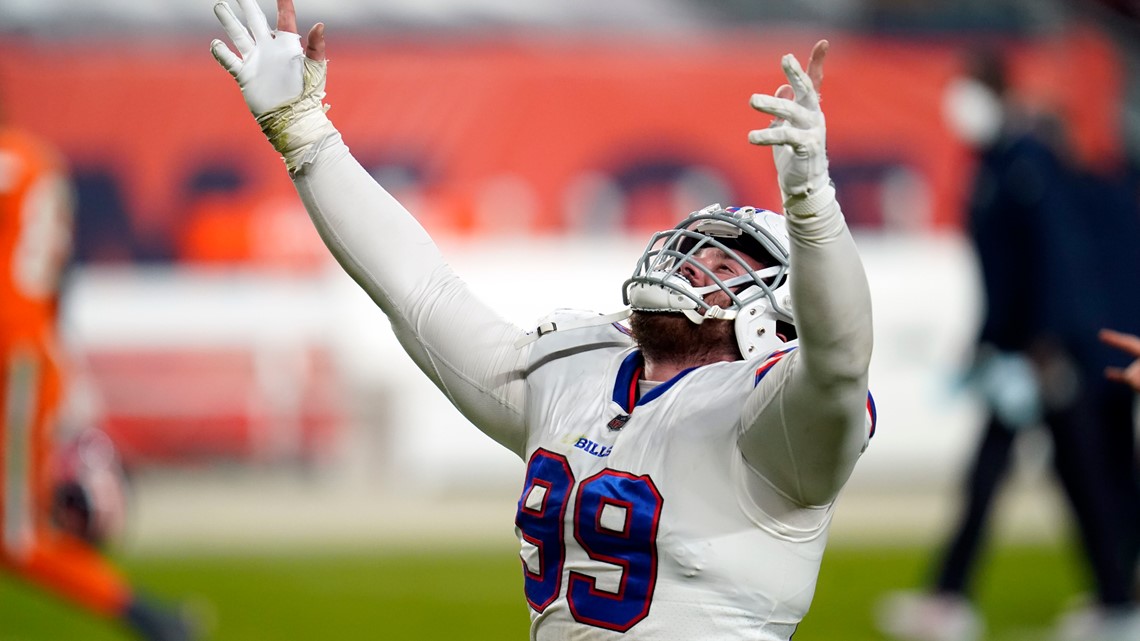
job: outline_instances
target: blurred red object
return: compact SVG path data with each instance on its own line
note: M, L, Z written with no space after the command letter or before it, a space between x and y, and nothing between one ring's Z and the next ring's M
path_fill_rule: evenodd
M665 179L664 194L694 175L708 176L738 202L770 207L779 203L770 159L745 141L746 131L765 125L746 104L752 92L775 89L784 79L763 63L806 48L821 34L783 30L689 33L682 48L673 39L641 40L584 36L485 38L338 40L329 85L330 115L366 168L375 172L433 234L472 235L500 233L506 225L516 233L615 232L655 220L661 199L621 193L623 178L664 162L681 170ZM259 220L250 198L274 202L297 198L277 158L249 117L230 78L205 51L202 41L154 44L69 41L63 45L16 37L0 42L0 76L19 89L4 97L10 120L47 136L82 170L93 167L114 178L135 240L165 239L175 260L281 264L282 254L250 235L249 222ZM856 226L890 226L896 219L880 210L899 194L890 187L904 174L917 195L908 205L908 229L955 229L959 224L973 157L943 123L941 105L947 83L960 72L961 51L971 45L969 36L929 39L828 32L834 50L822 94L828 105L829 148L834 178L857 182L844 193L867 195L844 206ZM1035 38L1007 39L1017 88L1027 102L1060 115L1068 123L1080 162L1091 163L1120 156L1122 64L1107 35L1078 25L1068 31ZM201 195L221 185L242 212L228 228L223 209L199 210ZM303 268L316 266L303 248L283 261ZM300 212L290 217L307 225Z
M312 348L285 353L260 352L252 348L209 347L205 348L160 348L86 353L87 373L99 399L102 428L116 445L126 470L152 465L189 465L224 462L319 465L327 460L344 425L343 402L338 396L337 375L325 352Z

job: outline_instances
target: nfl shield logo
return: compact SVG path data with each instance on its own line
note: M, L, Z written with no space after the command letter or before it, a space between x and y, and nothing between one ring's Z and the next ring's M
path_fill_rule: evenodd
M607 424L607 428L614 431L619 430L626 424L630 417L629 415L619 415L611 419Z

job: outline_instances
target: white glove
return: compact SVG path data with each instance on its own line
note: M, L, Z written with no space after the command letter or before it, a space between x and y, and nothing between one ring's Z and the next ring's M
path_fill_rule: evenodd
M239 21L226 1L220 0L214 6L214 12L240 55L236 54L217 38L211 42L211 52L220 64L236 79L247 105L273 146L282 154L291 173L296 173L307 163L325 138L337 133L323 113L328 109L322 102L325 95L326 61L313 61L305 56L299 34L284 31L270 30L266 17L255 0L238 0L248 24L248 29Z
M303 85L303 62L305 58L298 33L270 31L267 19L255 0L238 0L249 26L248 30L241 23L225 0L221 0L214 5L214 13L240 54L240 58L219 39L212 40L211 51L220 64L235 78L252 113L258 117L295 100L301 96Z
M798 196L811 196L825 190L830 184L826 151L826 130L824 116L820 108L819 96L810 78L793 54L786 54L782 60L783 70L795 94L795 101L762 94L753 94L750 103L752 107L776 118L768 128L749 132L749 142L772 147L779 183L786 204L790 198Z

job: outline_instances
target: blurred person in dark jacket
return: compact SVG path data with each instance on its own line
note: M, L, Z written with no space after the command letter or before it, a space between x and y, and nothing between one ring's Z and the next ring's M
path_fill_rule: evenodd
M994 50L979 50L969 59L968 74L947 91L947 113L951 126L979 152L969 207L967 231L980 265L984 312L969 380L985 407L986 419L965 479L965 506L936 562L931 583L924 592L891 594L879 605L879 627L892 638L910 641L973 641L981 637L984 623L971 598L971 586L994 497L1010 468L1012 446L1021 430L1044 428L1052 440L1052 466L1070 505L1095 587L1095 605L1066 614L1057 625L1056 638L1077 641L1135 641L1140 638L1140 617L1132 594L1137 506L1135 470L1130 454L1133 431L1130 398L1105 383L1100 373L1109 362L1096 337L1099 326L1129 317L1127 307L1140 289L1140 274L1134 250L1110 251L1109 244L1140 239L1140 219L1121 197L1120 182L1079 169L1071 163L1063 125L1058 119L1024 113L1010 97L1005 59Z

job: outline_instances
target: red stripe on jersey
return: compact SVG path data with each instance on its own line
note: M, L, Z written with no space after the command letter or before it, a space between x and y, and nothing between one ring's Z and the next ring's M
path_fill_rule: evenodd
M871 423L868 438L869 439L874 436L876 430L877 420L877 409L873 398L870 392L868 390L866 407Z
M776 363L789 353L795 349L795 347L790 347L772 353L759 367L756 371L754 379L754 385L758 385L760 381Z
M631 376L630 385L628 391L628 407L630 411L637 403L639 396L639 383L642 377L643 369L642 367L638 367Z

